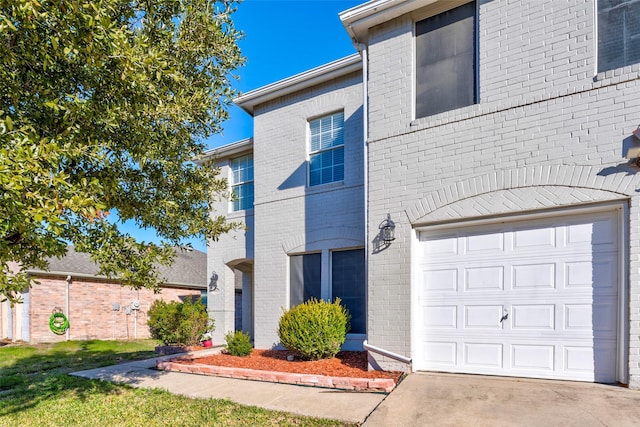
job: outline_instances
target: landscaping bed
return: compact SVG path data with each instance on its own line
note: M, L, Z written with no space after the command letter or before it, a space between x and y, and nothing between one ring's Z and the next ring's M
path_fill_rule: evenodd
M292 361L287 360L287 356L292 356L291 352L284 350L254 350L249 356L241 357L224 354L207 355L202 357L192 356L181 356L157 364L159 369L225 377L296 384L303 385L363 391L376 391L391 392L402 376L401 372L369 371L366 352L341 352L334 358L315 361L306 361L296 358Z

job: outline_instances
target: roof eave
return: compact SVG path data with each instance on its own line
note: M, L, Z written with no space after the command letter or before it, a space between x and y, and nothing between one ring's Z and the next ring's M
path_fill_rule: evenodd
M245 151L250 151L253 147L253 138L248 138L237 141L218 147L212 149L207 151L198 159L193 162L201 165L205 162L212 159L227 157L235 155Z
M61 271L48 271L33 269L25 271L31 275L69 277L74 278L104 280L119 282L119 278L111 278L104 275ZM201 284L177 282L164 282L159 285L162 287L175 287L182 288L205 289L207 288L206 284Z
M339 13L339 16L345 28L352 40L354 44L367 42L369 28L385 22L415 10L443 0L372 0Z
M276 82L248 92L234 99L233 102L248 113L253 116L255 107L260 104L294 92L338 78L353 72L361 70L362 65L359 53L357 53L347 57L331 62L285 79Z

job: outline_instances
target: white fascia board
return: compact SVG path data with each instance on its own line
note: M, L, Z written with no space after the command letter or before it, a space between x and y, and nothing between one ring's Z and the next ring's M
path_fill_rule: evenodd
M194 163L201 165L205 162L213 158L217 159L231 156L242 152L250 150L253 148L253 138L247 138L242 140L238 141L206 151L200 159L194 160Z
M316 85L329 81L356 71L361 70L362 66L360 55L357 53L347 57L334 61L290 77L248 92L234 99L233 102L248 113L253 116L255 106L282 96Z
M368 30L372 27L423 7L444 0L373 0L368 2L354 7L340 13L339 16L345 28L352 40L354 44L362 43L366 43L368 39Z

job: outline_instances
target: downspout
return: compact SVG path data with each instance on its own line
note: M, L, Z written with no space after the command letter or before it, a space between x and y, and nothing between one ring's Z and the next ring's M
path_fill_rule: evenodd
M368 287L369 243L369 218L368 195L368 185L369 181L368 170L368 153L369 149L368 130L368 54L367 45L363 43L358 43L354 37L354 44L362 56L363 66L363 113L364 167L364 210L365 232L365 276L367 279L367 289ZM365 338L363 345L364 350L380 354L384 356L409 365L411 370L412 359L369 344ZM367 307L368 305L368 297L367 299Z
M361 54L363 64L362 69L363 99L362 103L363 117L363 165L364 181L363 185L364 197L365 253L365 275L367 292L365 302L366 311L368 314L368 300L369 278L368 274L369 256L369 236L368 221L369 217L368 198L368 112L368 54L367 45L363 43L358 43L354 38L354 45ZM368 342L365 339L363 346Z
M67 318L69 319L71 317L69 312L70 308L70 284L72 280L72 279L71 275L68 275L65 280L66 284L65 310ZM67 328L66 333L65 331L66 339L68 342L70 339L70 328Z
M363 343L363 347L365 350L377 353L389 358L399 361L403 363L411 365L412 359L383 349L372 345L368 344L366 340Z

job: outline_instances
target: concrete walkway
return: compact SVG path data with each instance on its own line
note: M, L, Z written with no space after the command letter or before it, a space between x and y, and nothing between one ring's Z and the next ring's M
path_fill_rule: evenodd
M370 416L363 427L416 426L577 426L581 427L600 426L624 427L640 426L640 392L616 386L588 383L467 375L427 373L413 373L404 379Z
M156 360L166 360L174 355L77 372L71 375L128 384L134 387L161 388L173 393L196 398L228 399L241 404L315 417L334 419L371 427L408 426L608 426L623 427L640 426L640 392L616 386L588 383L467 375L428 373L414 373L406 377L391 394L353 392L331 389L225 378L155 370ZM213 349L198 352L199 356L220 350Z
M176 355L126 363L72 373L71 375L92 379L97 379L126 384L134 387L155 388L163 389L173 393L195 398L204 398L227 399L241 404L313 417L326 418L361 424L387 395L382 393L358 392L283 384L225 378L155 370L156 360L166 360ZM197 352L199 356L205 355L206 350ZM214 349L210 352L215 352L220 350Z

